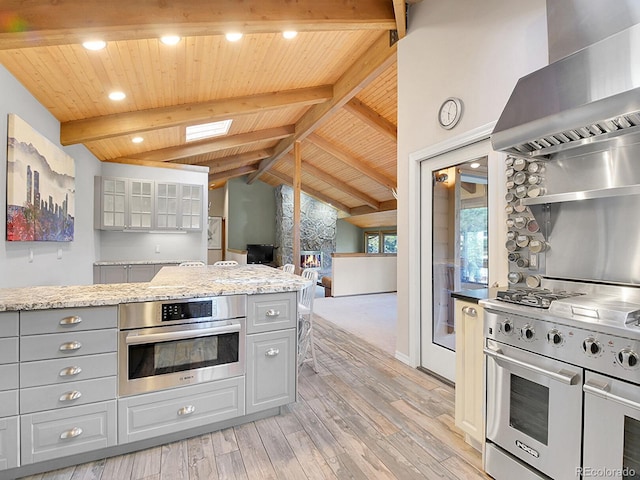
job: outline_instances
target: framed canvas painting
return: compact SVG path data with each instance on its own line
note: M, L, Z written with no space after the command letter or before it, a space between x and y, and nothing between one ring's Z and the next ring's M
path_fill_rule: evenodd
M221 241L222 231L222 217L208 217L208 249L221 249L222 247Z
M16 114L9 114L8 119L7 164L7 216L6 241L43 241L66 242L72 241L74 236L74 220L75 168L74 159L36 131Z

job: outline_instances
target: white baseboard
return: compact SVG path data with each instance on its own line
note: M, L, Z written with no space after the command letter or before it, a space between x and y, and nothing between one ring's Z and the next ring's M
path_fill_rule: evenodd
M413 365L411 361L409 356L401 352L397 351L395 353L395 358L400 361L414 368L418 365Z

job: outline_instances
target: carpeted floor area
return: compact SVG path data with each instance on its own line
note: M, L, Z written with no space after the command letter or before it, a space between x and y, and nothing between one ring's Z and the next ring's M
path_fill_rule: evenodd
M362 295L339 297L318 297L314 299L313 309L315 314L330 322L335 324L383 350L395 357L396 347L397 303L397 293L385 293L381 294Z

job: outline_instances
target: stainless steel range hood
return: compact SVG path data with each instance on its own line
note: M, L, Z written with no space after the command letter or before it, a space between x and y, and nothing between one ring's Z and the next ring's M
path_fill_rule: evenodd
M553 63L519 80L492 134L492 143L495 150L533 157L550 155L568 148L605 141L613 141L624 134L640 132L640 23Z

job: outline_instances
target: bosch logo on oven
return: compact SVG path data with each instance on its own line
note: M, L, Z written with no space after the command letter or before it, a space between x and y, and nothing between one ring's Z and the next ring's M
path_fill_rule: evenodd
M182 376L178 379L181 380L179 381L186 382L190 381L195 378L195 376L193 375L190 375L186 376Z
M534 449L516 439L515 443L517 447L536 458L539 458L539 452Z

